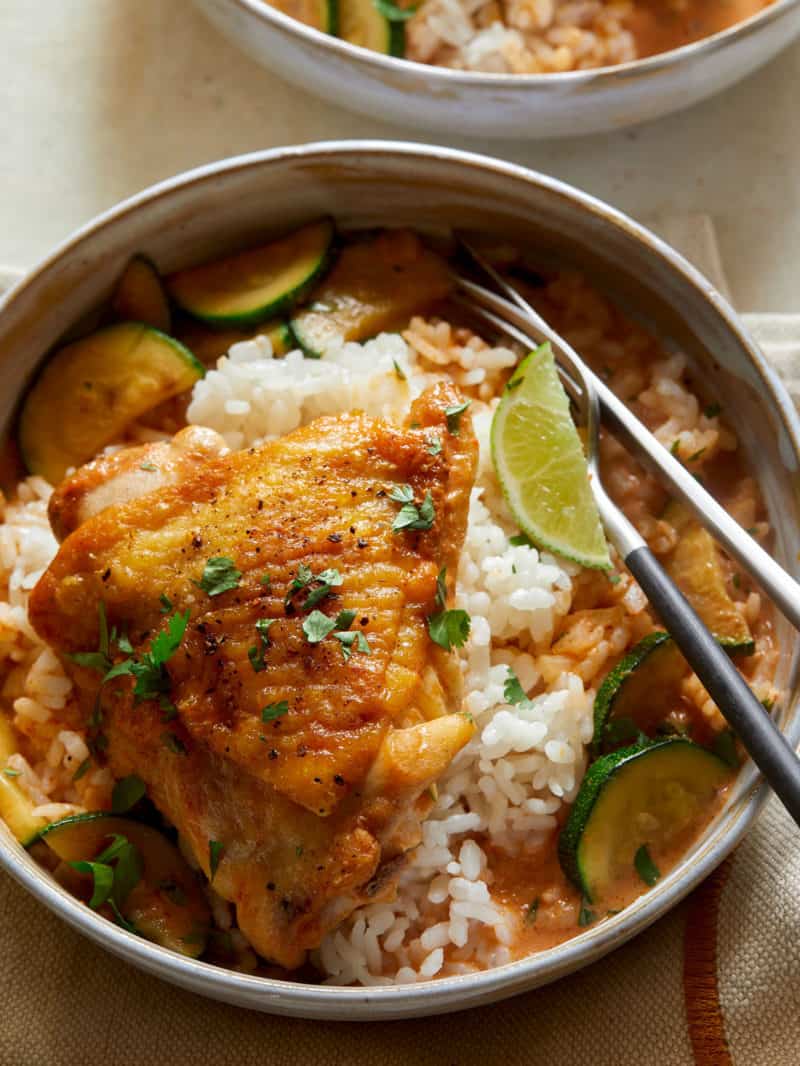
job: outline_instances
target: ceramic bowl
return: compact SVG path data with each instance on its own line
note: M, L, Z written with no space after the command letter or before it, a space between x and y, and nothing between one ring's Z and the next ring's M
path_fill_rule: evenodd
M481 156L411 144L376 142L338 142L275 150L228 160L191 172L154 187L102 215L60 246L9 293L0 312L0 428L9 429L18 399L42 357L72 323L103 301L132 253L145 252L167 272L328 212L345 228L389 223L439 231L448 226L477 229L531 248L546 261L579 265L606 291L642 317L665 343L686 351L734 423L762 488L776 537L778 556L795 572L800 548L800 425L789 400L735 314L708 281L658 238L611 208L555 180ZM0 827L0 865L44 904L97 943L144 970L195 992L252 1009L314 1018L379 1019L442 1013L486 1003L544 984L596 960L648 926L697 885L735 847L766 798L752 764L745 764L721 813L677 867L624 911L553 949L483 973L397 987L337 988L248 976L174 954L112 925L66 892ZM793 745L800 741L800 718L796 712L798 636L783 626L778 633L782 648L778 682L785 693L778 716Z
M471 136L528 139L579 135L625 128L687 107L731 85L768 61L800 34L800 0L777 0L758 14L722 32L683 47L639 61L593 70L541 75L502 75L456 71L385 56L353 45L309 27L269 6L264 0L194 0L197 5L218 28L257 61L303 89L358 112L415 128Z

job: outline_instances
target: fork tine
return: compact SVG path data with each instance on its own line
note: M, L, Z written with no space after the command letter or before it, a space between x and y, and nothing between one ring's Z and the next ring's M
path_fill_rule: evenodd
M512 324L508 320L479 304L465 294L457 294L456 299L473 313L489 324L500 333L504 334L527 349L531 349L537 347L537 341L532 338L529 332L525 333ZM583 391L578 383L572 377L564 366L557 364L558 371L566 390L572 399L579 403L583 396Z

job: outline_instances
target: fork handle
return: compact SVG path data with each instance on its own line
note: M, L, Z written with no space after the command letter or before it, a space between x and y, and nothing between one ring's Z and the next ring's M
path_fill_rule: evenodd
M795 821L800 827L800 760L723 649L709 631L681 592L668 576L648 546L638 546L628 553L625 562L678 647L736 734Z

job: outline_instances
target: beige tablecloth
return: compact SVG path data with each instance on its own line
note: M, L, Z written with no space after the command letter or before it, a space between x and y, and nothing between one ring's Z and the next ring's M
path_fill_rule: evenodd
M187 1066L203 1063L284 1066L491 1066L555 1066L796 1066L800 1059L800 860L797 829L773 799L743 844L690 898L636 940L586 970L550 986L491 1007L415 1022L362 1024L304 1022L251 1013L197 998L139 973L81 938L28 896L7 876L0 876L0 1066L110 1066L129 1062ZM747 321L796 398L800 401L800 316L752 315ZM652 224L725 288L713 231L707 218L655 219Z

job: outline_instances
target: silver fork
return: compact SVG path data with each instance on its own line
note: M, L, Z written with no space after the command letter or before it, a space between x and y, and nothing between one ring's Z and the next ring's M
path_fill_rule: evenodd
M800 629L800 587L724 510L585 364L578 354L476 250L462 240L462 247L508 299L462 276L455 277L459 300L494 329L530 348L543 340L550 341L557 360L560 377L586 430L586 449L592 489L606 533L679 649L796 823L800 826L800 761L730 659L674 583L665 572L639 533L608 495L602 483L598 459L599 427L602 413L603 423L638 455L646 455L675 495L683 499L746 569L753 574L793 624ZM762 557L770 565L762 569Z

